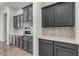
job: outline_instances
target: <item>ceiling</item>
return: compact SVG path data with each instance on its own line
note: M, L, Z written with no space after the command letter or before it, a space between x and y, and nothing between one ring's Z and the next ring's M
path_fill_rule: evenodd
M33 3L31 2L0 2L0 8L9 7L15 8L18 9L22 8L31 4Z

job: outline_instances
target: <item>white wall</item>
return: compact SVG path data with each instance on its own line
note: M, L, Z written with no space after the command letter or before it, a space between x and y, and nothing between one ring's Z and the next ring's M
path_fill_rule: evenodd
M38 3L34 2L33 5L33 55L35 56L39 55L39 45L38 36L40 35L39 31L40 32L39 30L41 26L40 23L41 25L41 3L39 1Z
M13 15L14 17L17 12L17 10L13 8L9 8L9 31L10 33L13 32Z
M13 30L13 17L15 14L16 13L17 13L15 9L7 7L5 8L1 9L3 10L0 9L0 23L1 21L0 26L0 32L1 30L0 37L0 41L4 41L5 40L4 37L4 33L5 35L3 28L4 30L4 23L3 14L6 13L7 13L7 44L9 44L9 32L12 32Z
M3 38L3 19L2 21L3 17L2 13L3 15L2 10L0 10L0 41L4 41Z
M79 44L79 2L76 2L75 7L75 39L78 44Z
M23 14L23 9L19 9L19 11L18 9L15 15L18 15Z
M10 28L10 26L8 26L12 24L9 24L10 22L11 19L12 21L12 17L14 14L13 9L12 9L8 7L7 7L3 9L5 10L1 11L3 12L2 15L5 13L7 13L7 39L6 37L7 41L7 44L9 44L9 33L10 29L12 29L12 25ZM3 32L5 35L4 31ZM6 39L1 39L4 40ZM3 18L2 20L4 20ZM4 24L4 21L3 22ZM3 24L3 26L4 26L4 25ZM3 29L4 29L4 28L3 27ZM4 38L4 35L3 36Z

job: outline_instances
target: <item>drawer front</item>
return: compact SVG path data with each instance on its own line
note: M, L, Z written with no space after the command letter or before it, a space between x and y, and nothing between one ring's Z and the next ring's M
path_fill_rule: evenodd
M54 46L54 56L78 56L78 51L77 50L67 49L62 47L56 46Z
M23 40L29 40L27 39L32 40L32 36L25 36L24 35Z
M74 44L65 43L63 42L59 42L55 41L54 44L54 45L63 47L71 49L78 49L78 45Z
M39 39L39 42L42 43L52 44L52 41L47 40L43 39Z

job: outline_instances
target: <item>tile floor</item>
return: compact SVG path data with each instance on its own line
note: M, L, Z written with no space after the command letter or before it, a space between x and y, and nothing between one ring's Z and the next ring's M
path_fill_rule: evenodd
M26 51L14 46L10 46L5 44L4 42L0 42L0 56L32 56L32 54Z

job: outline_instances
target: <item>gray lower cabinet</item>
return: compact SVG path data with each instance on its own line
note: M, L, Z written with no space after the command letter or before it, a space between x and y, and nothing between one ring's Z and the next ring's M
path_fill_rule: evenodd
M72 49L69 49L57 46L54 46L54 56L77 56L77 51Z
M33 50L33 45L32 36L24 36L23 39L23 49L25 49L27 51L31 52L32 54Z
M33 43L32 36L16 36L15 34L15 46L25 50L29 52L33 53Z
M18 40L19 42L18 37L19 36L15 36L15 46L19 47L18 46Z
M51 45L44 43L40 43L39 46L39 55L42 56L52 56L53 54L52 55L53 50Z
M23 40L23 49L26 50L27 50L27 40Z
M78 56L78 45L74 44L67 43L55 41L46 40L44 39L40 39L39 42L39 55L42 56Z
M19 36L18 39L18 47L22 48L22 42L23 44L22 36Z
M33 41L31 40L27 40L27 47L29 52L33 52Z

